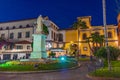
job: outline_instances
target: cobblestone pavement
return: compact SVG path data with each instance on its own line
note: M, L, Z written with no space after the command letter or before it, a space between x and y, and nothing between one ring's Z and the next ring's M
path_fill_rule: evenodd
M43 73L39 73L25 74L0 74L0 80L92 80L88 78L87 79L86 75L88 72L89 71L87 65L83 64L85 65L81 65L81 67L77 69L71 70L64 70L59 72L55 72Z

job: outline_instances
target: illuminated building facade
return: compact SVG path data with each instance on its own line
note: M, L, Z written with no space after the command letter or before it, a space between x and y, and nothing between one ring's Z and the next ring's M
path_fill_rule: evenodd
M37 18L32 18L34 19L29 19L23 20L13 21L0 23L0 35L1 39L0 44L0 59L5 59L3 60L10 59L15 59L28 58L30 54L32 51L32 44L31 46L33 39L32 34L33 34L36 27L36 22ZM59 27L47 17L43 17L43 22L47 27L48 25L49 34L47 35L46 42L46 49L49 50L49 48L56 48L57 46L58 38L57 40L58 35L58 31Z
M91 36L92 33L95 33L100 35L104 35L104 27L102 26L92 26L91 23L91 16L87 16L83 17L79 17L76 19L80 20L85 21L88 27L87 29L80 29L80 33L78 36L78 30L76 30L72 28L67 29L65 30L60 30L60 32L62 31L63 33L63 31L66 33L62 35L66 36L65 37L65 40L63 41L64 43L65 49L69 49L68 48L71 43L71 42L76 43L79 47L79 51L81 55L85 55L90 56L90 49L88 43L86 43L86 38ZM108 39L108 45L118 47L118 43L117 30L117 26L113 25L107 25Z
M16 21L12 21L8 22L0 23L0 37L6 40L4 41L0 40L0 59L5 59L3 60L10 59L14 59L29 58L29 56L32 51L32 35L34 32L36 24L36 18L32 19L29 19ZM88 27L87 29L80 29L79 36L78 34L78 30L72 28L66 29L61 30L57 25L50 20L49 19L48 17L44 17L44 23L47 27L48 25L49 34L47 35L46 44L46 49L49 50L51 48L63 48L67 50L69 46L72 43L70 42L75 43L79 46L78 49L81 55L85 55L90 56L90 49L88 43L86 43L86 38L91 36L92 33L96 33L100 35L104 35L104 27L102 26L92 26L91 23L91 16L87 16L83 17L79 17L76 19L80 20L85 21ZM113 25L107 25L108 39L108 45L114 46L116 47L120 46L120 34L118 37L117 32L117 26ZM118 26L118 28L120 24L119 22ZM64 51L67 53L68 53L68 51Z

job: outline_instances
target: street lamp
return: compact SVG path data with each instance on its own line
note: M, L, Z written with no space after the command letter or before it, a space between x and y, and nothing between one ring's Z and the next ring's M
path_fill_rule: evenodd
M105 40L105 46L107 51L107 55L108 65L108 70L111 70L110 57L110 52L108 46L108 36L106 24L106 8L105 3L106 5L105 0L102 0L103 10L103 20L104 28Z

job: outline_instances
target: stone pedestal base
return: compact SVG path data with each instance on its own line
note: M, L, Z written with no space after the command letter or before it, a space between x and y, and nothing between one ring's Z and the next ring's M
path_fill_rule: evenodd
M30 56L30 59L38 59L47 58L46 47L45 49L46 41L46 35L42 34L33 34L33 39L34 37L33 42L33 51Z
M30 59L33 58L41 58L42 54L41 56L40 52L32 52L30 58Z
M32 52L30 58L30 59L32 58L36 59L35 58L41 59L42 58L47 58L47 53L45 52L40 51L42 52Z

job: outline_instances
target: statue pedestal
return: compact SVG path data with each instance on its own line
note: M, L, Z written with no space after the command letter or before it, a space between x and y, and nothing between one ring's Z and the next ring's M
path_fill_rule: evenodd
M33 51L30 56L31 61L32 59L36 59L47 58L46 47L45 49L46 41L46 35L42 34L35 34L31 35L33 36Z

